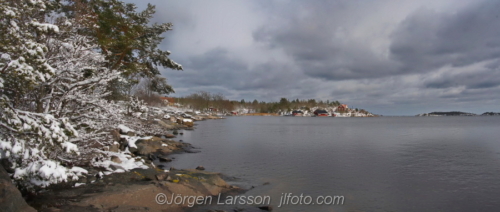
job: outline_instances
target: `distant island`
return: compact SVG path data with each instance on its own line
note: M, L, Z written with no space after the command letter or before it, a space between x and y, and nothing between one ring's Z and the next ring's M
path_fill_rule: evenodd
M480 115L472 113L456 111L451 111L449 112L435 112L418 114L415 116L500 116L500 113L498 112L486 112Z

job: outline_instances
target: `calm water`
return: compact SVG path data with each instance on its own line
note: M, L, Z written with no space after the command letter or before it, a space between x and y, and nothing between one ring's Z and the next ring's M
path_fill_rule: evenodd
M275 211L500 211L500 117L393 117L371 118L283 117L230 117L224 120L213 120L200 122L195 131L187 132L179 138L200 148L201 153L176 155L176 160L168 165L178 168L193 168L201 164L209 171L220 172L236 178L231 183L245 187L256 186L244 195L268 195L272 197L271 204ZM344 206L306 205L277 207L282 193L288 193L308 195L314 198L320 195L345 195Z

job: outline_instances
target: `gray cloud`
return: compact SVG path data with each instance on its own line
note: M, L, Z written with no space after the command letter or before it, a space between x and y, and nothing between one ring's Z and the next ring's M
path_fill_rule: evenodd
M467 89L482 89L498 87L500 86L500 67L497 60L492 62L488 62L482 66L476 66L468 67L461 69L449 69L445 72L433 78L424 81L423 84L426 88L430 88L439 89L457 87L463 86Z
M395 31L392 37L393 40L390 49L392 58L403 64L406 71L426 72L445 65L460 66L464 66L490 59L498 58L500 55L500 2L486 1L459 12L455 13L438 13L428 9L419 9L405 20L401 24Z
M208 51L200 55L196 55L188 58L187 60L181 61L185 68L184 72L168 73L177 80L174 84L185 85L194 85L197 87L215 87L224 88L228 90L241 91L253 90L261 92L266 91L280 91L292 89L296 88L301 82L301 74L295 71L290 67L284 64L270 62L257 64L251 67L244 61L239 58L232 56L228 50L220 48L216 48ZM268 100L272 100L269 96L264 95ZM256 96L263 96L261 95L253 95Z
M371 3L369 3L360 9L355 8L359 3L355 3L342 1L315 1L311 2L294 2L296 7L292 8L293 14L284 14L287 19L285 22L281 21L263 26L254 32L253 36L256 41L267 44L269 48L282 48L286 53L292 57L294 62L301 67L302 71L308 76L331 80L338 80L362 78L374 78L396 73L397 64L384 58L383 56L373 51L366 40L354 39L351 37L354 32L349 32L349 26L356 23L356 19L348 18L351 9L361 12ZM297 14L301 8L308 8L305 17L297 17Z
M158 13L153 19L158 22L173 22L174 30L167 33L162 48L172 51L172 58L183 65L185 70L181 72L167 70L162 72L177 91L176 96L186 95L200 90L225 93L231 99L275 101L282 97L308 99L336 100L381 114L413 114L438 110L464 110L472 112L494 111L500 103L498 96L500 81L500 1L475 1L435 0L405 1L382 0L378 1L315 0L309 1L272 0L250 1L198 0L170 1L148 0L156 5ZM470 107L472 102L479 103L476 107Z

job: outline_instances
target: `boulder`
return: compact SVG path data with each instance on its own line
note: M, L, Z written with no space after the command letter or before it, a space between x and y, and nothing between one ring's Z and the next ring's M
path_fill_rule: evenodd
M119 152L120 148L120 144L119 143L115 143L110 146L109 147L109 151L114 152Z
M0 166L0 207L2 211L23 211L32 212L30 211L36 212L35 208L30 207L23 198L20 191L13 185L10 177L1 164Z
M197 165L196 170L204 170L206 169L202 166L198 166Z
M164 150L168 152L169 151L168 146L163 146L163 139L162 139L158 137L152 137L151 139L143 140L138 140L136 143L137 149L133 151L131 147L130 151L139 155L146 156L159 150Z
M167 129L167 130L171 130L175 128L175 127L164 122L160 120L156 119L155 122L157 124Z

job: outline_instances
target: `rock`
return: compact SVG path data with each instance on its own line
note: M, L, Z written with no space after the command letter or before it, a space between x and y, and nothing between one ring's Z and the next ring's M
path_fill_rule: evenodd
M270 183L269 182L265 182L265 183L262 184L264 185L269 185Z
M160 120L155 120L155 123L159 125L160 125L168 130L174 129L175 127L164 122Z
M172 171L177 169L173 167L172 167L171 166L169 170Z
M262 210L268 211L272 211L273 210L272 206L259 206L258 208Z
M120 148L120 144L118 143L116 143L110 146L109 147L109 151L114 152L119 152Z
M122 151L124 151L128 145L128 142L126 138L120 138L119 143L119 149Z
M25 211L32 212L30 211L36 212L35 208L30 207L23 198L20 191L12 184L10 176L0 164L0 207L2 211Z
M202 166L198 166L197 165L196 170L204 170L206 169Z
M237 189L230 189L226 182L220 176L220 174L196 170L178 170L165 173L163 170L153 169L136 169L129 172L111 174L97 182L89 184L82 188L74 188L58 190L57 192L43 192L33 200L33 205L46 205L49 207L56 207L62 211L112 211L116 212L123 211L189 211L188 204L156 204L155 200L159 193L163 193L167 197L178 194L184 196L214 196L220 193L226 193L230 194L242 191ZM258 210L256 206L252 208ZM201 209L198 211L207 211ZM4 211L2 207L0 211Z
M178 134L182 135L185 133L181 132Z
M165 156L161 155L159 155L158 158L160 162L170 162L173 160Z
M14 173L15 171L16 170L10 167L13 167L12 163L7 160L9 159L0 159L0 166L3 166L4 168L7 172L8 173Z
M133 154L131 155L135 155L138 154L138 148L130 147L128 147L129 151Z
M176 136L172 134L165 134L164 136L167 138L175 138ZM182 134L181 133L181 135L182 135Z
M169 177L167 173L161 173L156 175L156 179L159 181L161 181L165 180Z
M118 141L120 141L120 134L119 130L112 130L111 132L110 130L110 134L112 135L113 140Z
M117 163L122 163L122 162L119 157L115 156L111 156L111 161Z
M158 150L162 149L163 139L156 137L152 137L151 139L143 140L138 140L136 143L137 149L135 150L134 148L130 148L130 151L139 155L145 156L155 152Z
M148 159L152 161L153 161L158 158L154 155L156 154L149 153L151 154L148 154Z
M94 180L94 183L97 179L98 178L94 175L87 175L86 177L87 181L86 179L86 184L91 184Z
M184 152L187 153L198 153L201 151L197 150L189 149L185 149Z
M173 132L173 135L177 135L178 133L177 129L176 131L175 129Z
M133 137L131 136L136 136L136 133L131 131L127 132L127 135Z

